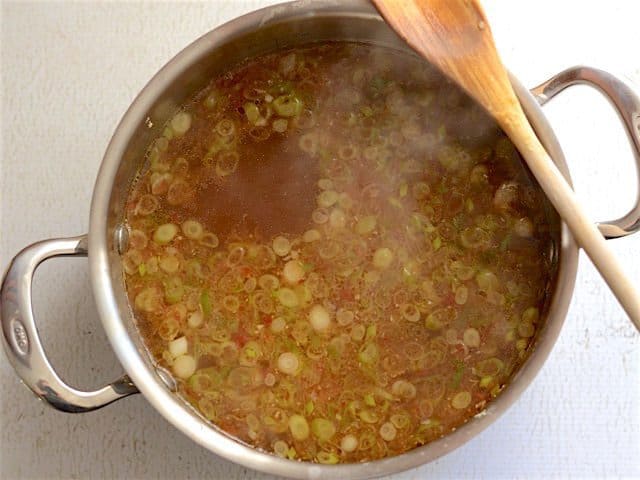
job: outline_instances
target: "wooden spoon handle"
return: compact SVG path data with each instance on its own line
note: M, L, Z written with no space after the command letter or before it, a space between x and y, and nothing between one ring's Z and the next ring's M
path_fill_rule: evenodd
M571 188L541 144L527 119L522 114L510 116L510 121L503 122L503 127L527 162L534 175L563 220L567 224L578 243L585 251L609 286L639 332L640 332L640 296L595 224L588 217Z

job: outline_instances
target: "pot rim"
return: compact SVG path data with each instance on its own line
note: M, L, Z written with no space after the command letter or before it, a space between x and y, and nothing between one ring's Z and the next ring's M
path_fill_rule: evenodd
M211 451L231 461L263 472L295 478L368 478L399 472L425 464L459 447L485 429L511 406L533 380L548 356L560 332L571 298L577 270L578 247L565 224L561 225L561 244L557 246L561 258L547 321L530 356L511 380L508 386L486 409L452 432L439 439L400 455L370 462L357 464L323 465L283 459L244 444L223 433L193 414L187 405L170 392L157 373L149 369L143 358L146 353L139 351L129 334L117 305L108 253L115 247L108 226L110 200L117 170L132 134L145 119L153 104L177 76L208 52L230 39L273 23L307 16L309 12L357 16L380 20L379 14L367 0L302 0L267 7L236 18L212 30L193 42L168 62L146 85L132 103L116 128L106 151L97 176L91 206L89 236L89 260L93 293L101 320L110 343L123 367L150 404L171 423L194 441ZM562 172L568 177L568 171L560 148L551 128L533 97L514 77L509 77L528 117Z

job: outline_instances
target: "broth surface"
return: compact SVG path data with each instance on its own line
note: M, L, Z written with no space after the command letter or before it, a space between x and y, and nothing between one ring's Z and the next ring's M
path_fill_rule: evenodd
M401 453L443 436L482 410L502 389L522 362L541 321L555 269L551 261L554 235L547 202L524 168L513 145L479 107L433 69L414 56L380 47L332 42L257 57L218 78L175 116L149 150L145 166L130 193L126 214L130 232L129 250L122 256L127 289L138 324L150 353L178 379L180 395L216 426L247 443L283 457L323 463L362 462Z

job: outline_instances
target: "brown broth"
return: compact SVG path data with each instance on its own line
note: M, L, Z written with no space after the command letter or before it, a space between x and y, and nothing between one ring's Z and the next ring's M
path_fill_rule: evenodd
M443 436L479 412L503 389L524 358L541 321L553 274L552 241L556 233L546 200L522 164L515 148L483 111L433 69L413 56L379 47L347 43L330 43L271 54L253 59L218 78L180 111L150 148L146 166L130 194L126 217L131 230L129 250L123 255L126 284L140 330L153 357L177 377L180 394L206 418L238 439L282 457L325 463L360 462L396 455Z

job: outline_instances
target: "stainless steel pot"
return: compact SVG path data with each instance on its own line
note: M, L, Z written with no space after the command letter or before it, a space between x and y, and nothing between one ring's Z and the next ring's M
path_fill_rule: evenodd
M92 202L89 234L80 237L45 240L25 248L11 261L0 290L0 311L5 351L22 381L39 397L57 409L69 412L83 412L99 408L138 391L171 423L195 441L224 458L257 470L297 478L365 478L398 472L429 462L455 449L480 432L509 408L531 382L546 359L561 329L571 297L577 270L578 247L564 224L556 248L558 268L545 324L537 335L529 358L503 393L482 412L460 428L443 438L399 456L363 464L328 466L285 460L244 445L208 423L176 395L172 377L154 364L137 333L125 290L119 253L126 248L127 230L123 225L124 201L148 143L158 134L177 107L207 83L212 76L243 59L279 48L326 40L350 40L389 46L398 49L407 49L365 0L328 1L302 1L266 8L244 16L219 27L196 41L171 60L147 85L133 103L118 126L105 154L96 183ZM106 333L127 375L96 391L79 391L64 383L49 364L38 336L31 306L31 285L34 271L43 260L58 256L87 256L89 260L93 292ZM539 106L570 85L585 83L597 88L608 98L619 113L633 146L640 173L640 102L628 85L604 72L586 67L577 67L565 71L529 92L512 76L512 82L525 111L546 148L567 177L568 173L561 149ZM598 224L605 238L620 237L640 230L640 193L634 207L622 219Z

